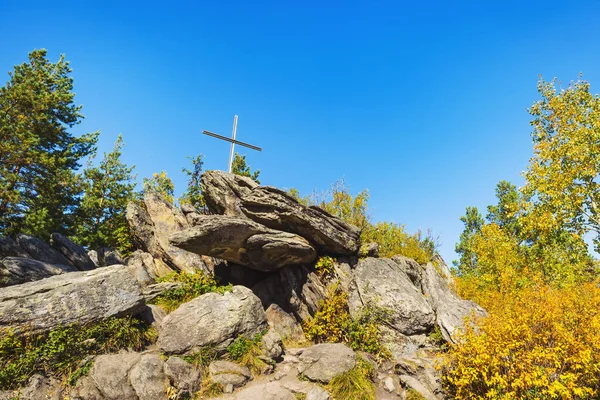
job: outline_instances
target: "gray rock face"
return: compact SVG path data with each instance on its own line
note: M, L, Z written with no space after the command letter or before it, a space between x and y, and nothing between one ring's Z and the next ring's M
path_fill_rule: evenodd
M200 373L189 364L177 357L171 357L165 362L158 354L149 352L143 353L123 352L118 354L102 355L95 358L94 363L88 375L79 379L74 389L69 394L69 399L78 400L151 400L178 399L188 398L199 389L200 381Z
M213 212L230 216L245 217L273 229L300 235L315 245L320 250L330 254L343 255L354 255L358 252L360 229L349 224L317 207L306 207L297 202L294 198L285 192L276 188L259 186L249 178L244 178L218 171L210 171L203 174L202 179L202 189L209 209Z
M64 400L64 391L60 381L53 378L48 378L38 374L35 374L30 378L27 386L17 391L0 391L0 400Z
M98 259L99 265L103 267L108 266L119 264L125 264L125 263L120 254L117 250L109 248L99 248L98 251Z
M73 267L69 265L56 265L44 263L30 258L7 257L0 261L0 286L9 286L43 279L52 276L75 271Z
M308 268L304 266L299 266L295 267L285 267L278 271L278 273L268 278L256 285L252 289L261 300L264 306L267 307L273 303L280 305L288 309L300 320L304 320L316 312L320 302L327 296L327 285L313 272Z
M396 255L391 258L407 276L418 290L422 291L422 279L423 267L413 259L400 255Z
M251 193L252 189L258 187L258 184L250 178L214 170L204 172L201 177L201 188L208 208L213 213L231 216L241 216L242 214L240 207L240 200L243 196Z
M111 317L133 314L140 312L144 305L144 299L139 285L130 269L123 266L114 266L85 272L76 272L54 276L43 280L4 288L0 292L0 328L13 327L16 331L26 327L34 331L46 331L61 326L77 323L81 324L98 321Z
M363 307L375 305L389 311L389 325L402 334L410 335L424 333L433 328L435 321L435 313L419 289L417 289L403 270L397 263L390 259L367 258L360 261L354 271L354 278L350 286L349 299L350 312L353 317L358 317Z
M162 330L157 343L161 350L169 354L191 354L208 345L214 345L216 349L222 351L239 335L251 337L261 332L267 326L265 314L260 300L253 294L251 290L241 286L233 286L232 291L224 294L208 293L182 305L176 310L165 317L162 323Z
M119 354L103 355L96 357L89 375L96 387L106 400L138 400L138 396L129 381L129 373L140 360L142 356L138 353L121 353Z
M99 267L100 266L98 258L98 252L95 250L91 250L87 252L88 256L92 261L94 263L95 267Z
M216 257L262 271L270 271L286 266L313 262L316 258L316 253L313 247L303 238L297 235L270 229L247 219L220 215L206 215L192 228L173 234L170 239L173 245L197 254Z
M300 363L298 368L299 372L311 380L327 384L335 377L352 369L356 363L356 355L350 348L343 344L339 343L334 344L330 343L324 343L311 346L303 351L299 357Z
M191 364L178 357L173 356L168 358L164 366L164 372L169 379L171 385L179 390L178 394L181 399L192 395L200 389L201 375L199 371L194 368Z
M137 268L144 269L148 274L151 279L154 280L160 277L168 275L175 271L166 264L160 259L156 259L149 253L145 252L141 250L137 250L129 256L126 260L126 265L132 266Z
M141 321L143 321L154 328L160 333L161 325L163 320L167 314L163 309L156 305L152 304L148 304L137 316Z
M436 321L445 340L452 343L456 343L457 336L464 324L465 318L472 314L476 316L485 316L486 312L474 302L461 299L453 293L448 286L446 281L430 262L425 268L423 279L423 287L424 291L427 295L427 299L436 313Z
M159 355L155 354L143 354L136 365L132 367L129 376L129 380L135 392L140 399L149 400L163 400L166 398L169 382L163 371L163 362Z
M278 360L283 353L282 337L274 330L269 330L261 339L261 348L265 356L273 360Z
M251 378L251 374L248 368L244 367L232 362L221 360L212 362L209 366L209 374L212 381L220 384L224 387L231 385L232 388L237 388L242 386Z
M36 260L51 264L55 264L66 265L70 264L66 257L48 245L48 244L41 240L32 236L24 234L18 234L16 239L21 248L28 253L30 257Z
M279 306L276 304L271 304L266 311L266 316L270 329L278 333L283 338L297 342L301 342L305 340L305 336L302 328L300 324L293 316L286 312Z
M189 226L181 211L167 202L159 195L155 193L147 193L144 197L144 204L139 204L132 202L128 203L126 216L132 231L135 243L155 258L161 260L172 269L179 271L192 272L199 270L209 272L200 256L170 245L169 236L174 233L188 228Z
M14 239L7 237L0 237L0 259L7 257L13 257L30 258L30 256Z
M81 271L95 270L96 266L84 249L84 248L74 242L65 236L59 233L53 233L50 238L50 243L53 248L57 250L77 269Z

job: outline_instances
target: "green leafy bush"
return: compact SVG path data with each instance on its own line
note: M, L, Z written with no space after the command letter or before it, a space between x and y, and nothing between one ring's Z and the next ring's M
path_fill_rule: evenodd
M315 271L320 277L325 278L332 276L335 270L334 266L336 261L334 258L328 256L324 256L319 258L315 264Z
M337 285L331 288L325 300L320 303L319 308L313 317L306 320L304 324L305 333L308 339L317 343L328 342L340 342L347 343L353 350L361 350L373 354L379 359L386 359L391 356L390 352L382 343L382 333L379 326L389 318L387 311L373 304L365 306L358 317L354 319L350 316L348 304L348 294L341 289Z
M212 292L220 293L222 294L231 290L231 284L225 285L220 285L214 276L205 274L199 271L195 273L184 273L186 272L172 274L159 279L160 282L180 282L182 285L178 288L168 290L152 301L168 312L175 310L182 304L191 300L201 295Z
M157 334L155 330L128 316L127 318L111 318L93 325L72 325L55 329L46 333L34 333L26 332L18 335L14 331L8 330L0 331L0 387L7 389L19 387L26 383L31 376L36 373L59 377L68 377L74 373L80 376L86 373L85 365L78 369L81 362L89 356L106 353L115 352L121 349L141 350L145 346L155 341ZM69 381L73 384L77 377L73 376Z

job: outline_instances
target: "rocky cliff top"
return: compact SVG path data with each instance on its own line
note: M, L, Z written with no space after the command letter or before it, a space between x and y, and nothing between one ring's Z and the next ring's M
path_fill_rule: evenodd
M440 343L431 336L433 332L447 342L454 342L466 316L485 312L475 304L458 298L448 286L449 272L442 259L423 265L400 255L390 259L373 257L359 258L360 230L317 207L306 207L280 189L255 184L251 179L212 170L202 176L202 188L210 214L201 213L190 206L178 209L156 194L147 194L141 202L128 205L127 216L138 250L124 260L115 252L107 248L88 252L62 235L53 234L48 243L26 235L0 239L0 328L4 335L36 334L44 340L55 330L75 326L90 327L120 318L133 318L154 329L157 337L140 342L136 350L88 346L71 386L61 384L65 377L56 371L37 370L20 390L21 399L60 398L81 399L184 399L199 393L239 399L329 399L336 380L366 362L375 368L369 379L375 398L400 399L415 391L428 400L445 398L433 362ZM339 343L309 343L304 330L323 313L322 306L335 294L341 292L348 321L360 321L366 310L384 310L375 330L387 357L380 358L358 350L347 337ZM197 296L197 286L186 281L185 274L206 277L202 288L217 279L224 285ZM156 299L171 299L179 296L186 300L172 309L156 306ZM248 366L234 357L243 348L252 349L254 364ZM0 399L15 396L14 388L4 387ZM210 349L212 357L199 363L199 357ZM0 383L7 372L8 366L0 367ZM330 259L326 273L318 268ZM376 255L376 245L367 254Z

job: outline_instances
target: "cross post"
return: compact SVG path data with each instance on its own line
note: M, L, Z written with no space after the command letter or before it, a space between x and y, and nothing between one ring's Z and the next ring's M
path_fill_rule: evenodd
M230 174L232 171L232 165L234 153L234 145L236 144L258 151L262 151L262 148L252 145L236 140L236 135L238 116L234 114L234 119L233 126L232 135L231 139L226 137L209 131L203 130L202 133L231 143L229 160L228 171Z

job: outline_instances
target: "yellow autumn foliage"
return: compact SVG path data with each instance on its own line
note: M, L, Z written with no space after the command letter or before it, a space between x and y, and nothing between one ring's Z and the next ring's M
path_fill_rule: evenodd
M451 346L441 366L444 384L453 398L462 399L600 399L600 294L599 281L559 288L540 283L507 293L489 292L482 296L490 314L466 329L458 343Z

